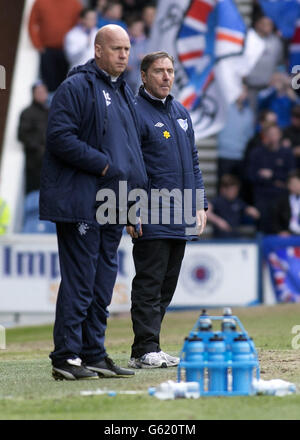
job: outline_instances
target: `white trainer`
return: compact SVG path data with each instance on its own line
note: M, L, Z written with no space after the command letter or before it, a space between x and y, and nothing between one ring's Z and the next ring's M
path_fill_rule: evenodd
M168 354L162 351L160 351L159 354L163 360L167 363L167 367L177 366L179 364L180 360L180 358L179 357L175 357Z
M138 366L134 368L142 368L146 369L155 368L165 368L167 367L167 363L166 359L162 358L159 352L150 352L145 354L139 358L135 359L135 364Z

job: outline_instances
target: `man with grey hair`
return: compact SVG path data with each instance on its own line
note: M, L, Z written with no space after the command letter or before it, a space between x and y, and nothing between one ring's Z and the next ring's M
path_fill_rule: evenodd
M139 229L131 225L127 227L127 231L132 237L134 242L133 253L136 272L132 285L132 303L131 312L134 334L131 357L129 364L132 368L151 368L176 366L180 358L169 355L161 350L159 337L161 326L167 307L171 301L175 290L185 249L186 241L196 239L202 234L206 224L206 214L207 204L202 177L198 162L198 157L190 115L184 107L170 95L174 79L174 60L167 52L155 52L144 56L141 65L142 84L137 99L137 103L143 155L150 184L148 196L151 201L150 192L160 190L162 194L173 196L162 200L155 208L152 202L149 210L150 218L143 219ZM196 226L191 236L192 224L188 218L195 222ZM170 214L168 221L163 221L166 213ZM153 213L157 214L157 221L153 222Z
M116 365L107 355L104 343L108 312L107 308L110 303L118 269L117 252L123 229L122 223L99 225L96 218L97 205L95 196L101 188L112 190L118 197L119 181L127 181L128 191L134 188L143 188L147 186L147 178L137 130L137 122L132 93L122 77L128 62L130 43L127 32L118 25L106 25L98 31L95 41L95 58L83 65L73 69L57 91L53 99L49 117L46 151L41 179L40 204L40 218L56 222L61 274L61 282L58 294L54 332L54 350L50 355L52 362L54 378L74 380L103 377L131 376L134 372Z

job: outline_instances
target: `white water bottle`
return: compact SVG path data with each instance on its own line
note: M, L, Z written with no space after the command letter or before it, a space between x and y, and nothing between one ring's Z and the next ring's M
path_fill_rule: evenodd
M157 398L161 400L172 400L178 398L200 398L200 387L198 382L175 382L170 380L160 384L158 387L149 389L149 394L153 395Z
M295 384L279 379L268 380L264 380L260 379L258 380L254 378L252 384L253 389L254 393L259 394L267 395L282 396L292 394L296 392L296 388Z

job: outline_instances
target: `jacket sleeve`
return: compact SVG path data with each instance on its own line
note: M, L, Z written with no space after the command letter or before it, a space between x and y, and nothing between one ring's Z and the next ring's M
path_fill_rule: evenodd
M260 169L265 167L262 163L261 151L261 147L257 147L253 149L252 149L249 154L246 165L246 176L249 181L253 184L261 185L268 184L270 180L271 179L266 179L262 177L260 177L259 172Z
M191 141L192 151L193 169L195 181L196 191L197 189L197 205L198 209L203 209L208 210L208 203L205 192L205 188L201 170L200 171L198 156L198 151L197 147L195 143L195 138L194 131L192 127L192 122L190 117L188 114L189 128L190 132L189 134Z
M82 93L78 84L74 86L64 82L58 89L53 99L50 111L47 134L47 149L53 154L70 166L82 171L100 176L102 171L108 163L106 155L80 139L79 136L83 112L87 110L82 108L83 104Z
M44 45L41 38L40 33L40 25L39 10L39 6L37 2L36 1L33 5L30 15L28 25L28 29L29 33L32 43L35 47L35 48L39 50L44 48Z

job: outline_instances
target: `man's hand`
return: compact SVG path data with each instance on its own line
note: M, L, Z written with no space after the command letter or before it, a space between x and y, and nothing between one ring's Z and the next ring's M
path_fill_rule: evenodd
M126 226L126 230L129 235L133 238L137 238L143 234L142 231L142 226L141 219L139 219L138 228L137 228L133 226Z
M245 211L247 215L255 219L259 219L261 215L259 211L254 207L252 206L248 206Z
M107 164L103 170L101 174L101 176L105 176L105 174L106 174L109 167L109 164Z
M196 214L196 218L198 233L199 237L202 234L206 225L207 220L207 216L205 210L203 209L199 210L197 210Z
M292 150L293 154L297 157L299 157L300 155L300 146L295 146Z
M219 218L217 222L216 223L217 227L221 230L227 232L233 231L232 230L232 228L228 222L222 218Z
M266 179L271 179L273 176L273 171L270 169L263 168L258 171L259 176Z
M291 233L288 231L281 231L277 234L281 237L287 237L291 236Z

